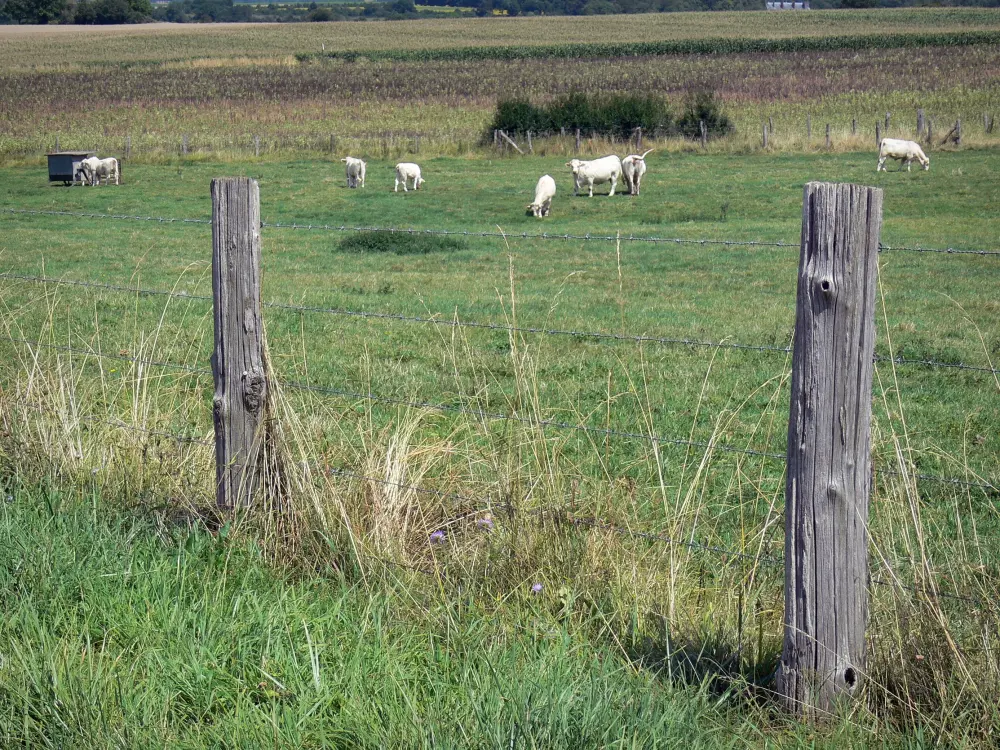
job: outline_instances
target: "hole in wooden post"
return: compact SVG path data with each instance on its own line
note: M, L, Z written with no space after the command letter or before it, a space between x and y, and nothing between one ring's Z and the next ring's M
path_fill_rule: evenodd
M822 291L827 292L831 289L831 283L829 279L823 279L821 283L821 287Z
M845 684L848 689L853 689L857 682L857 676L855 671L853 667L848 667L844 673L844 678Z

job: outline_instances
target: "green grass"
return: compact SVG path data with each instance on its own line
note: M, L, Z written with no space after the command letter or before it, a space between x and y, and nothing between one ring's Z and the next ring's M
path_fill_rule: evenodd
M0 744L7 748L290 747L592 747L751 747L767 734L765 709L741 718L731 709L740 702L738 692L713 693L707 685L672 683L656 669L638 667L607 637L595 640L585 627L559 617L559 597L516 594L499 620L489 616L493 605L471 596L415 595L395 572L365 584L339 571L301 581L270 568L251 544L227 542L204 531L106 507L98 493L81 500L38 489L17 492L0 503L0 650ZM833 737L852 736L847 725Z

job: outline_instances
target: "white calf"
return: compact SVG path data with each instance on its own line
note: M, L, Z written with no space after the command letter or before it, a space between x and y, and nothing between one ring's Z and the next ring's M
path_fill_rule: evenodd
M99 185L102 178L108 181L113 180L116 185L120 183L120 172L118 160L113 157L102 159L95 157L89 157L81 162L78 172L83 174L86 179L92 185Z
M593 197L593 187L595 183L611 182L609 197L614 195L617 182L622 173L622 163L618 156L612 155L589 161L582 161L578 159L573 159L565 165L571 167L574 178L574 195L578 195L581 187L585 184L589 187L589 197Z
M360 187L364 188L365 184L366 164L363 160L351 157L348 157L340 160L346 164L345 168L348 188L355 188Z
M887 171L884 165L887 157L904 162L900 166L900 170L905 163L908 173L913 160L917 160L925 171L929 169L929 160L918 144L912 141L884 138L880 145L878 162L876 171Z
M528 204L527 209L532 212L533 216L541 218L549 215L551 206L551 202L556 192L556 185L554 179L550 176L546 174L539 179L536 186L534 200L531 204Z
M407 181L412 179L414 190L418 189L425 181L421 176L420 167L413 163L400 163L395 166L395 181L394 192L398 192L399 183L402 183L405 192L407 192Z
M623 178L625 184L628 188L631 195L639 195L641 179L647 170L644 159L654 149L650 149L641 155L632 154L627 156L622 160Z

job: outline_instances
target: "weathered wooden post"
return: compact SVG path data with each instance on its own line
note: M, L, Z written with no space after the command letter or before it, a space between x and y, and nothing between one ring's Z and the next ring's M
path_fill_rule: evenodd
M885 115L884 124L884 128L883 132L887 137L889 132L890 127L891 113L887 111Z
M865 633L868 611L868 524L871 483L871 410L875 327L874 312L878 252L882 215L882 189L847 184L807 183L804 195L788 436L785 525L785 622L783 647L777 687L790 711L812 717L829 713L858 695L865 672Z
M560 130L560 135L563 137L565 137L566 133L565 127L561 127Z
M182 137L182 154L187 156L188 152L188 137L186 133Z
M925 115L924 110L921 108L917 110L917 118L916 131L918 139L924 132L925 126Z
M768 148L768 125L765 121L762 126L762 148L767 151Z
M635 128L636 151L637 153L642 151L642 130L641 126Z
M875 137L876 143L876 147L879 148L882 140L882 136L880 123L876 120Z
M581 143L581 135L580 128L576 128L575 133L575 153L578 154L580 153Z
M499 130L494 128L493 135L493 141L494 149L498 150L500 145L499 140Z
M420 153L421 137L419 133L414 135L414 153L418 154Z
M700 131L701 145L702 149L707 149L707 129L706 124L704 120L700 120Z
M829 150L831 149L831 127L828 122L826 125L826 149Z
M259 135L255 135L253 139L254 145L255 157L259 157L260 151L260 139Z
M955 145L961 145L962 132L961 125L961 120L960 118L956 120L954 141Z
M259 447L269 390L263 347L260 262L261 254L259 187L251 178L218 178L211 182L213 256L212 271L215 345L212 366L215 387L213 405L216 450L217 504L222 509L229 510L250 505L258 487L261 458Z
M528 130L526 135L527 139L527 143L529 154L533 154L532 131Z
M857 133L857 122L856 118L852 118L851 129L852 136L856 135Z
M986 131L988 134L992 134L994 129L995 119L995 115L990 115L989 122Z
M55 139L55 151L58 152L61 150L60 145L60 140L58 134Z
M932 118L928 118L927 123L926 129L927 137L927 144L929 148L932 145L933 135L933 122Z
M771 116L768 116L768 130L769 134L773 136L774 133L773 120Z
M811 115L807 115L807 140L811 142Z
M984 133L989 133L989 116L985 111L983 114L983 121Z
M131 138L128 134L125 139L124 147L123 152L123 156L124 160L129 160L131 153Z

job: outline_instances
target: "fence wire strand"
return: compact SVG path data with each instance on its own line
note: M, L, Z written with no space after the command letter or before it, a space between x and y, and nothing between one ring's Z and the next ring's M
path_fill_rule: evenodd
M304 313L312 313L433 325L454 328L464 328L530 335L563 336L573 338L645 344L687 346L695 348L711 348L773 353L786 355L792 351L790 346L786 346L652 336L644 334L617 334L597 331L517 326L488 322L460 320L421 316L273 302L262 302L263 308ZM55 278L0 271L0 279L33 283L63 285L153 296L161 296L194 301L213 302L213 297L206 295L191 294L187 292L128 286L100 282ZM890 362L894 364L941 368L1000 374L1000 369L956 362L875 355L874 362Z
M335 224L272 222L261 222L261 228L267 228L330 232L383 233L414 235L418 234L442 236L455 236L510 239L617 242L708 246L799 248L799 242L740 240L730 240L715 238L679 238L627 235L520 232L480 231L406 228ZM211 219L167 217L121 214L105 214L81 212L2 208L3 212L15 215L47 215L68 217L161 223L212 224ZM945 248L932 248L917 246L879 244L879 252L893 252L900 251L957 255L1000 256L1000 250Z

